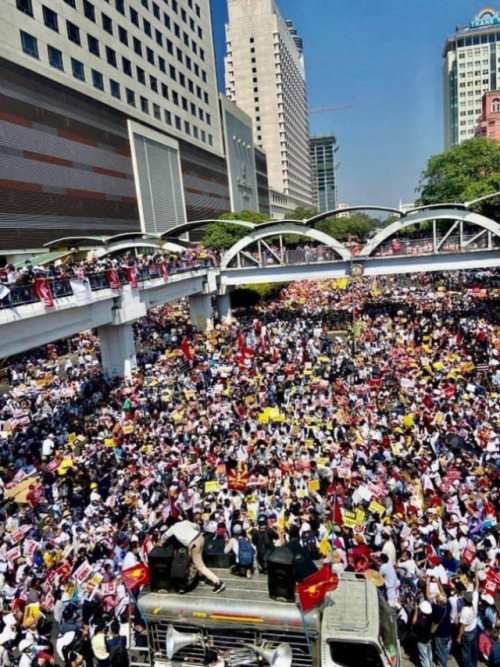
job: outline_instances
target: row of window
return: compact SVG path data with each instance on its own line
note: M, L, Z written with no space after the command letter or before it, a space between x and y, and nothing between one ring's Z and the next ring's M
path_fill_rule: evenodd
M155 119L164 121L169 125L173 125L179 130L213 146L213 135L202 130L190 122L182 119L175 114L172 122L172 113L164 108L162 117L162 110L158 104L153 103L151 110L149 101L146 97L139 95L139 107L142 112L148 114L152 113ZM35 58L39 58L38 44L36 38L21 30L21 40L23 52ZM60 50L48 45L47 50L49 64L56 69L64 72L64 65L63 54ZM75 58L71 58L71 68L74 79L86 82L85 65ZM91 73L92 84L96 89L105 92L104 78L101 72L92 68ZM189 110L187 100L183 97L180 105L177 92L172 91L173 103L187 111L190 110L192 115L196 116L196 106L192 104ZM122 99L121 85L116 81L109 78L109 92L115 99ZM130 105L136 107L136 92L126 87L124 100ZM211 116L199 108L198 113L200 120L205 120L206 123L211 124ZM168 88L162 84L162 92L164 97L168 99ZM156 79L152 89L158 90Z

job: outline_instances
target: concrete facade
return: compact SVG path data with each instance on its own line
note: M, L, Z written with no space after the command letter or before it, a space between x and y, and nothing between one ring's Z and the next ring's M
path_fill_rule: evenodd
M475 136L475 132L482 113L482 99L485 92L497 90L500 71L500 14L493 9L484 9L464 28L458 29L454 35L449 37L446 41L442 55L444 59L443 68L444 144L445 150Z
M115 1L97 4L88 0L51 0L43 5L37 0L0 0L2 19L0 29L0 255L38 249L49 240L70 235L110 235L123 232L146 231L156 233L188 220L214 218L230 209L228 179L223 150L213 48L209 0L182 0L159 4L150 0Z
M252 119L255 144L266 152L268 163L269 188L306 206L312 205L306 80L301 47L301 41L293 27L287 26L280 13L274 0L228 0L229 21L226 27L227 54L225 60L226 94Z

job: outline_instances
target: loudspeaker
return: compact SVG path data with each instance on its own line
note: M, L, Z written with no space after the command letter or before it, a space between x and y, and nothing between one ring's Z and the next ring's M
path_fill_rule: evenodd
M286 602L295 602L295 590L296 576L294 564L294 554L287 547L277 547L270 552L267 559L268 581L269 598L279 601Z
M206 566L210 569L214 568L229 569L235 562L235 556L233 552L226 554L224 553L225 541L223 538L215 538L217 539L206 540L204 545L203 554L203 559Z
M313 560L298 540L292 540L286 544L286 548L293 553L293 564L295 572L296 580L299 584L307 578L316 572L318 569Z
M174 544L167 544L163 547L156 547L151 550L148 555L148 560L150 571L150 588L153 593L162 590L168 591L173 590L173 585L170 579L170 572L174 555Z

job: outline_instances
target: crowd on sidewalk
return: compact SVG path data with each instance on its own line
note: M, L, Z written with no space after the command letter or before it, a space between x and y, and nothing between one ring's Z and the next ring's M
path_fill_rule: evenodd
M21 653L21 665L49 665L55 659L67 665L114 666L119 644L144 646L146 628L136 605L131 605L121 572L142 562L178 519L189 519L207 535L223 536L242 561L232 575L252 576L253 567L238 552L241 538L246 536L254 547L255 566L265 572L267 555L273 546L297 539L315 560L325 559L335 571L365 571L397 613L403 647L424 667L445 667L451 649L470 667L479 659L492 663L500 648L497 635L500 599L500 545L498 540L500 411L500 324L495 274L418 277L402 288L389 280L292 283L277 300L258 310L241 312L205 333L194 331L184 302L155 310L135 328L139 363L132 377L105 380L99 372L97 339L90 332L77 338L78 362L58 360L53 348L17 361L10 376L12 388L0 398L0 475L1 495L0 594L3 607L0 629L0 666ZM20 484L30 485L24 503L11 500ZM58 624L58 642L52 643L51 622ZM354 329L347 337L341 331L347 322Z

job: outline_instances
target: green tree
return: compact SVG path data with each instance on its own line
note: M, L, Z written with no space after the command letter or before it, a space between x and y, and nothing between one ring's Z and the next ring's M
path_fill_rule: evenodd
M202 244L206 247L216 250L224 250L229 248L239 240L248 234L249 228L228 224L224 224L223 220L240 220L257 224L268 221L270 217L257 212L244 210L239 212L232 212L226 213L220 216L221 222L213 223L208 225L202 238Z
M293 220L300 221L307 220L313 217L318 214L317 210L313 208L298 207L293 211L286 215L287 220Z
M496 140L485 138L467 140L448 151L431 157L416 189L420 196L417 203L420 205L470 201L485 195L500 191L500 145ZM500 197L473 204L472 209L494 219L500 219Z

